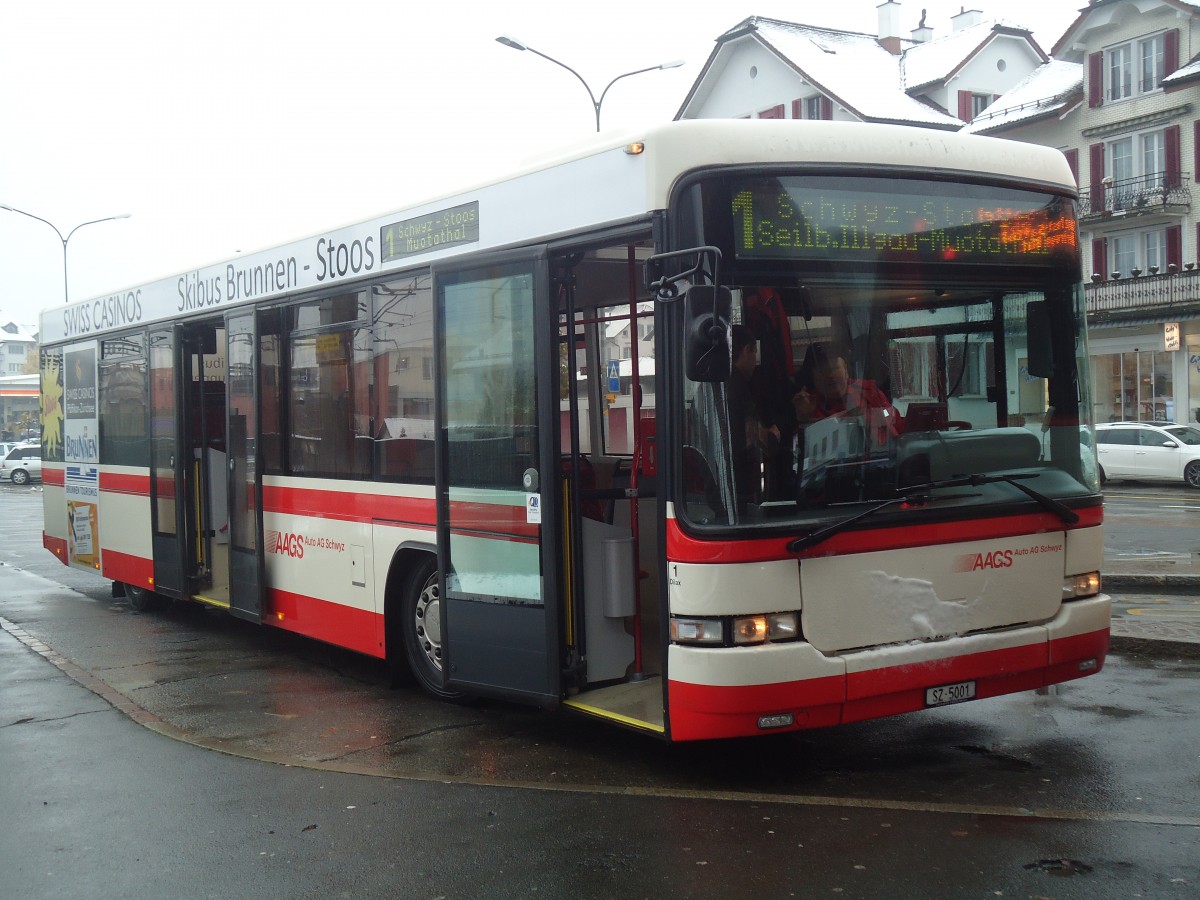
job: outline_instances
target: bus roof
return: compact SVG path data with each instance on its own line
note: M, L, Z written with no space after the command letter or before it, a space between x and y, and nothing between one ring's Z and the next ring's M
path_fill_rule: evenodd
M904 126L815 121L710 119L670 122L635 133L603 136L530 165L501 179L413 205L396 212L97 297L46 310L42 314L40 338L46 345L186 316L219 313L229 307L428 265L465 253L549 240L609 225L639 221L666 207L673 187L688 172L723 166L765 164L828 165L983 175L1075 192L1075 182L1063 154L1053 149L999 139Z

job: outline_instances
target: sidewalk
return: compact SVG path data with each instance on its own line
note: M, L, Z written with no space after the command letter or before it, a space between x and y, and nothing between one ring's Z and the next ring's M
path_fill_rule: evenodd
M1115 609L1112 623L1113 649L1137 649L1145 642L1164 642L1189 646L1180 649L1193 650L1200 649L1200 558L1193 554L1163 552L1106 559L1102 575L1102 590L1119 597L1123 594L1160 594L1195 604L1196 616L1165 621L1136 615L1123 615Z

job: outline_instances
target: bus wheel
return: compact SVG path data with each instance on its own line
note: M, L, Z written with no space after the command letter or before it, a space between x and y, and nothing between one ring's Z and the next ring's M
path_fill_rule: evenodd
M414 569L405 586L402 613L405 651L412 671L424 691L441 700L460 701L466 698L460 691L448 689L444 686L441 619L442 611L436 559L429 555Z
M129 602L132 609L138 612L149 612L162 607L164 598L152 591L126 583L124 587L125 595Z

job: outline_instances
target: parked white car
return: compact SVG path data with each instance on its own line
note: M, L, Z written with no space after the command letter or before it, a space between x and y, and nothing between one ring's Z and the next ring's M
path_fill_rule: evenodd
M1096 429L1097 449L1101 480L1120 478L1155 480L1183 480L1191 487L1200 488L1200 427L1167 423L1118 422L1097 424Z
M0 462L0 481L6 480L16 484L26 484L33 480L41 481L42 470L41 449L40 444L21 444L13 447Z

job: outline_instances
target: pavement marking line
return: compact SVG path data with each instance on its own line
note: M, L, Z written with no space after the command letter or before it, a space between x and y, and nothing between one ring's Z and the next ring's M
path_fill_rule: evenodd
M279 754L239 752L217 743L218 739L198 737L187 733L146 710L91 673L63 657L46 644L7 619L0 617L0 628L80 684L147 729L191 745L239 758L286 766L338 773L412 781L505 789L650 798L709 800L821 808L872 809L924 813L1090 822L1145 824L1200 828L1200 817L1053 808L1012 807L977 804L940 803L830 796L765 794L756 792L704 791L684 788L615 786L592 784L565 785L536 781L478 779L390 772L371 767L296 759Z
M1159 609L1129 608L1124 611L1125 614L1147 618L1172 619L1200 619L1200 610L1178 609Z

